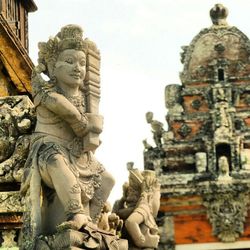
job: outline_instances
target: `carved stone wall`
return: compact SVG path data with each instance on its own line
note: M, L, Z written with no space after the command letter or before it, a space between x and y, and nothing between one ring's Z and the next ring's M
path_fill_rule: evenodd
M16 247L21 226L23 221L24 203L19 191L21 179L23 174L23 168L29 151L30 135L35 123L34 109L33 105L28 96L11 96L7 97L0 97L0 138L1 136L0 145L0 231L1 235L0 248L16 249L10 247Z

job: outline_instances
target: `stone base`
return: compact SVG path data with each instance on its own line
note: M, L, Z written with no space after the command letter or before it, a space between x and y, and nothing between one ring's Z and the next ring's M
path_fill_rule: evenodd
M109 232L93 230L90 228L84 228L83 231L76 231L71 229L67 229L57 233L54 235L41 238L37 241L35 249L38 250L70 250L91 249L102 250L111 249L128 250L128 245L127 240L120 239L115 235L110 234Z

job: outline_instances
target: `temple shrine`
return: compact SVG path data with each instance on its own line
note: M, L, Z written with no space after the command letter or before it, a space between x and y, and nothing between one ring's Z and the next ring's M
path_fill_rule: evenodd
M247 36L237 28L228 24L226 19L228 14L227 8L220 4L216 4L210 11L212 26L204 29L194 37L189 46L182 46L181 61L183 65L183 70L180 75L181 84L175 84L167 85L165 89L165 104L168 111L166 118L168 126L168 131L163 130L163 123L154 120L152 111L147 113L147 122L151 125L155 146L150 145L144 140L145 149L144 153L145 169L154 169L161 182L161 205L158 217L161 228L161 243L159 249L186 250L250 249L250 212L249 208L250 182L250 60L250 42Z

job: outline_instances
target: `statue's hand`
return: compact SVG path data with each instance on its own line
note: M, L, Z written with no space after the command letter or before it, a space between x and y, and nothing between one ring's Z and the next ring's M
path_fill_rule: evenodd
M133 236L133 240L135 245L140 248L144 248L145 246L145 242L146 240L144 235L142 234L138 234L140 235L135 235Z
M103 116L91 113L86 113L86 115L88 119L87 132L93 132L99 134L102 132L103 128Z
M143 236L144 240L140 239L139 239L136 241L135 242L136 246L144 248L154 248L154 249L158 247L159 242L160 238L160 236L155 234L151 234L149 231L149 229L147 229Z
M147 230L144 236L145 236L145 241L143 245L143 247L153 248L157 248L158 246L159 241L160 237L159 235L154 235L150 233L149 229L147 229Z

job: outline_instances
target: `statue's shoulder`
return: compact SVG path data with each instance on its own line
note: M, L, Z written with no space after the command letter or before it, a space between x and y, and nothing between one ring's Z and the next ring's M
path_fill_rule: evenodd
M49 97L53 96L53 93L60 95L58 92L56 87L50 83L49 82L45 82L42 86L39 82L33 82L32 85L33 90L32 93L34 101L34 103L36 107L41 104L46 102L46 99Z

